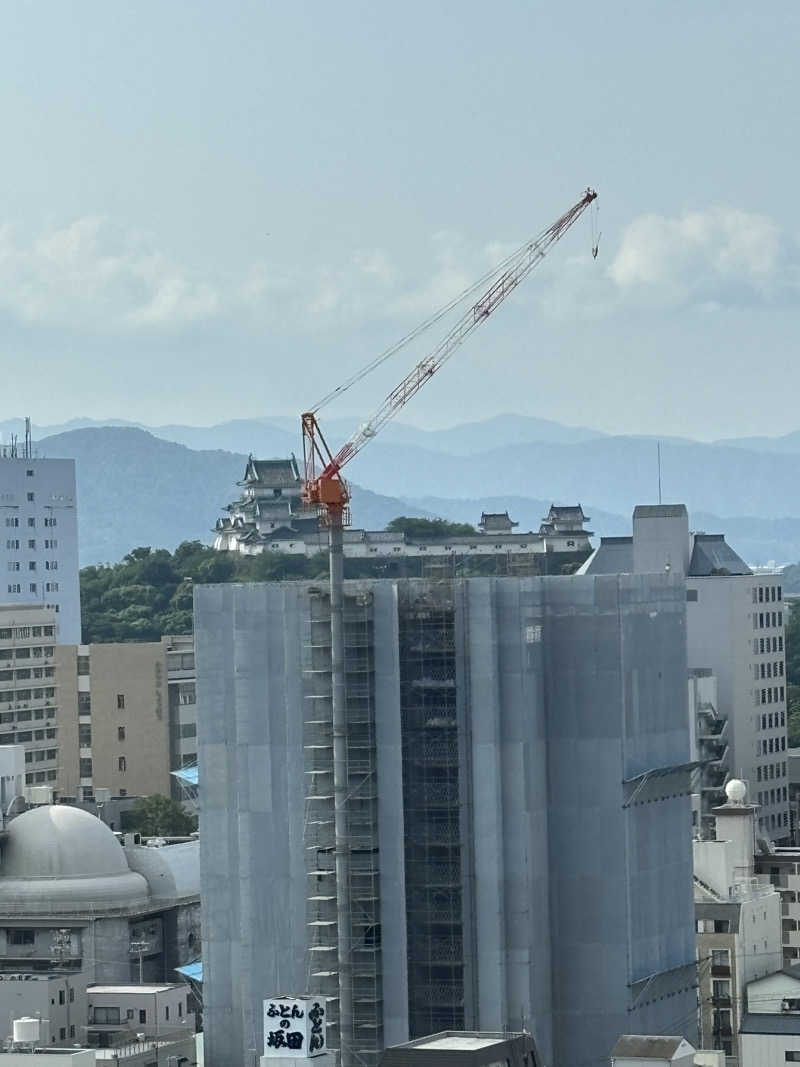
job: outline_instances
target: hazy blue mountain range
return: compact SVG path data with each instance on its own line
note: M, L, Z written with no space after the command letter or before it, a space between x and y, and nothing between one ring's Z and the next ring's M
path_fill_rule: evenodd
M416 447L377 441L354 462L354 524L377 530L397 514L440 516L459 521L477 522L482 511L510 511L520 531L536 530L550 503L582 503L598 536L630 533L630 514L635 503L656 501L655 443L649 439L600 437L586 443L514 446L496 449L466 458ZM130 426L77 429L44 438L37 446L42 455L77 459L82 563L115 561L140 544L172 548L184 539L210 540L216 519L235 496L246 458L244 451L194 450ZM662 448L664 499L687 502L695 529L727 533L730 541L750 563L800 560L800 510L793 457L755 453L726 446L682 444Z
M240 419L227 421L210 427L198 427L174 424L152 427L123 420L95 420L80 418L55 426L33 426L33 433L36 440L78 429L112 426L143 429L157 437L183 444L194 449L219 449L263 456L302 453L298 417L269 416L261 419ZM458 455L470 455L496 447L538 441L557 443L575 443L604 436L597 431L567 426L545 419L509 414L474 423L467 423L443 430L429 431L399 422L392 422L382 433L382 441L403 444L414 444L427 449ZM325 433L331 447L343 443L363 420L355 417L324 419ZM0 436L6 443L14 433L21 439L24 434L24 420L10 419L0 422Z

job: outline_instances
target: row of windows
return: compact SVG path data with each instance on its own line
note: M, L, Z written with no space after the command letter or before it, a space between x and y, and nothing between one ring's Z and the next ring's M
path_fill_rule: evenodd
M36 739L43 739L41 735L46 731L38 730L34 731L28 730L23 731L17 731L16 736L14 733L0 734L0 745L21 744L28 743Z
M753 613L753 629L760 629L774 627L781 627L783 624L782 615L782 611L774 612L776 611Z
M760 586L753 589L753 602L764 603L772 601L773 602L782 600L782 586Z
M758 793L758 801L759 805L774 804L787 801L788 797L788 790L786 786Z
M762 714L760 717L756 716L756 720L757 728L764 730L776 728L780 726L785 726L785 711L766 714Z
M757 780L760 781L777 778L786 777L787 770L787 766L786 762L757 766Z
M54 646L34 646L32 647L17 647L16 649L6 648L0 648L0 661L10 662L12 659L21 660L28 660L32 658L48 658L54 656ZM47 630L52 630L52 627L46 627Z
M42 584L44 592L59 592L59 582L47 582ZM9 583L7 589L8 594L19 593L22 591L20 583ZM37 583L32 581L29 585L29 593L37 593Z
M96 1006L93 1010L93 1025L121 1025L121 1008L114 1006ZM138 1016L139 1024L144 1026L148 1021L147 1009L138 1009ZM135 1009L126 1009L126 1019L131 1022L135 1017ZM179 1001L177 1005L177 1018L183 1018L183 1001ZM164 1021L170 1021L170 1005L164 1005ZM157 1023L158 1019L151 1020Z
M764 829L768 828L775 829L782 826L787 828L788 824L788 813L784 812L776 815L772 813L769 817L765 816L759 818L759 824L760 828Z
M763 688L755 691L755 705L763 704L783 702L785 698L785 686L776 687Z
M21 640L33 637L54 636L55 630L54 625L36 626L24 626L0 628L0 640Z
M51 768L50 770L33 772L26 773L25 778L26 785L37 784L41 784L47 781L57 781L57 770Z
M20 517L6 517L4 525L8 528L20 528ZM48 528L56 527L57 523L56 517L44 517L44 526ZM27 517L26 523L28 528L36 528L36 517Z
M8 550L20 550L20 539L8 539L5 543ZM34 537L27 539L27 548L30 550L37 550L37 541ZM57 541L52 541L45 538L44 545L44 549L55 549L57 546ZM46 565L46 569L58 569L57 561L52 561Z
M33 740L55 739L57 730L56 727L50 727L46 729L36 729L33 733ZM14 712L9 713L4 713L0 714L0 723L6 725L14 722ZM43 709L35 713L36 720L41 720L44 718ZM30 713L19 713L24 714L29 716Z
M16 677L17 680L24 680L32 678L36 679L45 678L51 678L55 676L55 667L38 667L36 668L23 668L15 670L0 670L0 682L12 681Z
M775 662L757 663L753 665L754 675L756 679L761 678L784 677L784 661L780 660Z
M40 750L32 751L27 751L25 754L25 763L40 762L44 762L48 760L55 760L57 757L57 749Z
M771 738L756 742L756 754L761 755L769 753L775 753L781 751L785 751L786 747L786 735L779 738Z

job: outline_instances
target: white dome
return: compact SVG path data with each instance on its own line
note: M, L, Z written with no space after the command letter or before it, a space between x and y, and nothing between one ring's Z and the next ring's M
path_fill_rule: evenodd
M89 906L94 912L140 904L147 900L149 894L146 880L130 869L123 849L111 830L91 813L66 805L36 807L10 821L0 868L0 911L20 907L34 911L83 911Z
M12 820L8 827L8 840L5 846L1 873L6 876L27 878L80 877L125 874L129 869L123 849L111 830L97 818L84 810L66 805L34 807Z
M731 804L742 804L746 798L747 790L746 784L741 780L733 778L725 786L726 797Z

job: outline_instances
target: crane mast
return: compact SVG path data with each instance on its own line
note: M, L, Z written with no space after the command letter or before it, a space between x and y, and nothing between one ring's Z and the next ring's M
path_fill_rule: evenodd
M315 409L301 415L304 459L304 500L307 506L316 508L321 522L328 527L329 551L331 653L331 707L333 744L334 814L334 848L336 877L340 1061L341 1067L353 1067L358 1058L353 1044L353 980L350 875L350 848L347 809L348 792L347 717L344 663L343 595L343 530L349 523L349 487L340 472L417 393L440 370L466 338L492 314L544 258L549 250L594 202L598 194L588 187L581 199L536 238L525 245L506 261L502 273L462 316L431 353L419 361L374 413L335 454L330 450L319 425Z

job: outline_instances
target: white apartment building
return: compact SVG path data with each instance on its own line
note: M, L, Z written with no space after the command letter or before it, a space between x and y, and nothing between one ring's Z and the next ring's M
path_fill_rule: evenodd
M59 692L56 656L56 615L53 610L31 605L0 605L0 745L22 745L25 752L25 787L44 786L58 793L60 771L75 758L61 750L58 733L59 705Z
M747 1009L740 1026L740 1047L742 1067L785 1067L786 1063L800 1062L800 967L785 967L780 971L750 983L746 991Z
M16 454L9 449L0 449L0 602L16 605L31 604L51 608L57 614L59 643L78 644L81 636L75 461L70 459L45 459Z
M636 506L633 516L633 537L605 538L577 573L654 573L668 571L685 576L687 605L686 624L689 671L709 671L716 679L718 721L727 720L727 762L731 772L747 782L752 800L759 803L758 828L778 842L790 839L788 784L784 628L784 612L780 574L760 572L755 575L720 534L690 533L685 505Z
M745 802L746 786L734 778L726 788L727 802L713 810L716 820L716 840L695 840L694 847L695 902L702 1047L724 1050L729 1065L746 1063L740 1059L738 1041L740 1023L746 1011L745 991L750 982L778 971L782 967L780 897L766 876L755 874L754 851L756 807Z

